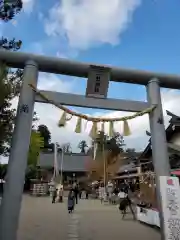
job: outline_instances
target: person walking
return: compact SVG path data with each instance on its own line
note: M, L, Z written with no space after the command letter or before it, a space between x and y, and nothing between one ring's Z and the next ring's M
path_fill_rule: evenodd
M57 190L58 189L54 188L52 194L52 204L54 204L56 200L57 194Z
M78 204L78 191L79 193L78 188L77 184L74 184L73 188L75 199L76 204Z
M133 216L133 219L136 220L136 218L135 213L133 209L132 202L129 196L129 192L128 189L125 189L124 192L124 198L120 200L119 209L121 211L122 215L122 219L124 219L125 215L127 215L127 208L129 207L130 210Z
M68 212L71 213L74 211L75 201L75 194L73 190L74 189L70 189L68 196Z
M87 189L86 191L86 199L90 198L89 197L89 193Z
M60 187L59 192L59 202L63 202L63 187Z
M82 197L82 189L79 189L79 199L83 198Z

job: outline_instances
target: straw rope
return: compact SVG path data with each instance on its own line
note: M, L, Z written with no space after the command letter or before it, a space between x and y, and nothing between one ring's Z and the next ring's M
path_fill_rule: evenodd
M52 100L48 98L45 94L41 93L41 91L37 90L35 86L33 84L29 84L29 85L36 93L37 94L43 99L49 103L52 104L58 108L71 115L74 116L84 119L88 121L95 122L114 122L125 121L133 119L137 117L139 117L152 112L156 107L156 105L153 106L146 109L142 111L129 116L113 118L109 118L95 117L91 117L84 114L78 113L69 109L66 107L60 104L58 104Z

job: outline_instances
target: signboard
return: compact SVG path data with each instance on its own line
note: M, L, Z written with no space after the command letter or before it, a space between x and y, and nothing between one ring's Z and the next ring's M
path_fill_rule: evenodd
M110 69L108 68L96 66L90 66L88 77L87 87L86 92L86 96L88 97L105 98L107 97L109 83L110 75Z
M180 240L180 189L179 180L177 177L173 177L161 176L160 179L160 188L162 203L162 208L164 215L164 219L165 227L164 232L165 230L165 239L168 240Z

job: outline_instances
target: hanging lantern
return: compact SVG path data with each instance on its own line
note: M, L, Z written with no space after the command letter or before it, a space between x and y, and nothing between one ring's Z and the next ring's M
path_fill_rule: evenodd
M3 0L5 1L1 1L0 6L0 19L7 22L7 21L12 20L15 15L20 12L23 6L23 4L22 0Z

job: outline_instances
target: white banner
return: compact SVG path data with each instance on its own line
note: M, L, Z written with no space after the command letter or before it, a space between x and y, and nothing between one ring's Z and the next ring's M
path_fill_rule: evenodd
M164 214L165 230L165 239L168 240L180 240L180 189L179 180L177 177L161 176L160 179L160 189L162 201L162 209Z

